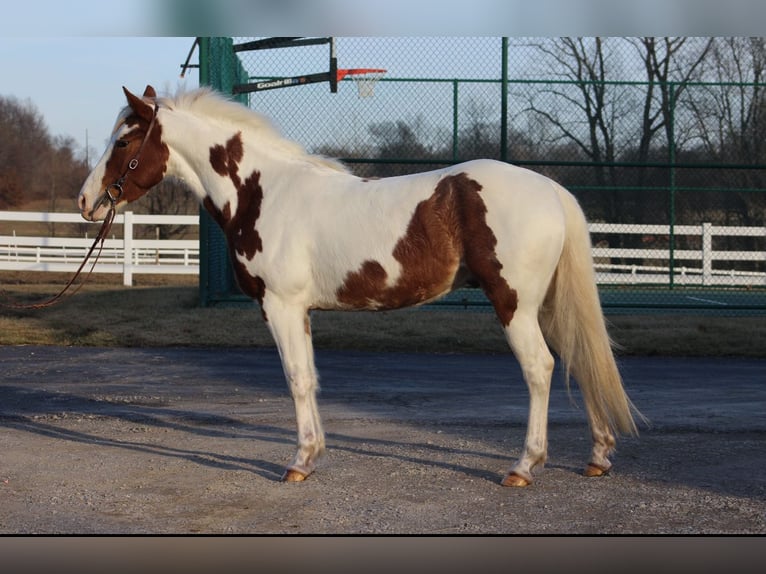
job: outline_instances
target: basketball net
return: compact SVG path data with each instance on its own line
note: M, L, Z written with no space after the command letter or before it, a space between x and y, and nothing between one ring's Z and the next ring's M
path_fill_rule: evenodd
M374 96L375 87L379 81L386 73L386 69L364 69L345 69L337 71L339 83L345 76L354 81L357 87L359 98L366 98Z

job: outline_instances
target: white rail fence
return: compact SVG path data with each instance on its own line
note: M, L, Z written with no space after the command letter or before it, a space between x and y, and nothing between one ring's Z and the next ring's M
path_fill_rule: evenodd
M673 283L677 285L751 287L766 287L766 249L727 251L713 249L714 237L745 237L766 238L766 227L742 227L720 226L704 223L700 225L674 226L674 236L697 236L700 249L675 249L672 256ZM164 274L199 274L199 240L139 239L134 237L134 225L199 225L199 216L137 215L129 211L116 216L115 225L123 225L123 238L107 239L99 262L93 272L123 274L123 285L132 285L133 274L145 273ZM648 246L638 249L608 247L617 243L616 236L628 234L664 238L670 235L669 225L636 225L592 223L589 231L608 238L597 243L593 250L599 284L639 285L644 284L669 284L671 276L671 252L667 246L657 247ZM87 237L54 237L24 236L13 232L0 236L0 270L74 272L94 240ZM81 215L73 213L17 212L0 211L0 229L8 229L15 222L62 223L82 223ZM739 270L743 261L751 270ZM94 224L92 236L99 228ZM763 246L764 241L754 242Z
M123 285L132 286L133 274L190 274L195 275L199 273L199 241L195 239L140 239L135 237L135 226L140 225L177 225L199 226L198 215L139 215L128 211L115 217L114 226L123 226L123 238L107 238L94 272L123 274ZM0 270L68 272L73 272L79 267L100 227L91 223L89 237L47 237L19 235L12 228L9 234L0 234ZM78 213L18 212L0 211L0 229L8 229L15 222L60 223L85 223ZM10 226L4 222L12 222Z
M697 225L675 225L672 231L677 240L682 236L695 236L700 238L689 243L701 245L699 249L674 249L672 254L667 244L671 231L669 225L638 225L591 223L589 227L591 233L606 234L610 237L621 235L638 235L649 239L647 247L636 249L615 248L604 246L599 241L592 250L599 284L644 285L648 284L667 285L672 281L675 285L696 286L766 287L766 241L766 227L719 226L708 223ZM750 243L761 246L748 250L714 250L713 245L716 237L762 238ZM654 242L662 244L662 247L652 248ZM750 269L741 271L742 266Z

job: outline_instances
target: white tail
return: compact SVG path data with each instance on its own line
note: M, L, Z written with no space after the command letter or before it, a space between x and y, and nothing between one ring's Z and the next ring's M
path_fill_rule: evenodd
M540 315L540 324L547 341L559 355L564 365L567 384L571 374L575 378L582 393L586 406L594 419L600 421L614 433L639 434L632 413L645 420L628 398L624 390L621 376L617 367L602 311L596 285L591 250L591 241L584 215L575 198L561 186L556 185L565 212L566 232L562 253Z

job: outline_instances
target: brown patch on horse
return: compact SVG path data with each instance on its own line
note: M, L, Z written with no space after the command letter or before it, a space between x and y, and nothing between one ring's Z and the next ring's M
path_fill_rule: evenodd
M132 202L143 196L154 186L161 182L165 174L169 155L169 148L162 140L162 127L159 121L155 121L148 139L142 149L138 164L134 170L128 170L128 164L131 159L135 158L148 129L151 118L147 119L135 113L126 118L124 124L131 128L138 127L125 135L120 141L128 144L123 146L115 145L109 158L106 163L101 185L102 190L113 184L127 172L127 177L122 185L123 191L121 201ZM153 108L145 104L153 112Z
M358 271L349 273L336 295L340 303L356 308L394 309L418 304L435 298L449 290L460 262L460 250L448 218L450 207L444 201L444 194L437 193L418 204L408 226L406 233L396 244L392 254L401 266L401 273L394 285L387 286L388 274L378 261L366 260Z
M206 196L203 201L203 206L222 230L231 219L230 202L225 203L223 210L219 210L208 196Z
M240 181L238 174L239 164L244 156L244 151L241 132L239 132L227 141L225 146L217 145L211 147L209 152L210 162L214 170L220 175L226 177L230 177L237 188L239 187Z
M237 192L237 207L236 212L232 214L228 202L224 207L223 211L219 211L213 215L224 231L231 247L244 255L248 259L252 259L256 253L262 251L262 240L255 226L260 214L263 193L260 183L260 172L254 171L243 183L239 174L239 164L243 157L242 134L239 132L227 141L225 146L215 145L210 148L210 163L218 175L230 178ZM205 206L209 210L207 202Z
M239 166L244 154L241 132L238 132L223 145L215 145L210 148L209 155L211 165L218 174L231 180L237 192L237 211L232 213L229 201L219 210L208 196L203 201L203 205L222 229L227 239L232 261L238 284L244 293L258 301L262 305L265 289L264 281L259 277L253 277L236 255L240 255L250 260L259 252L263 250L262 240L255 226L260 215L263 191L260 185L260 172L255 171L243 181L239 174Z
M263 301L266 289L263 279L259 276L252 276L241 261L235 260L233 264L239 287L244 293L257 301L261 309L261 313L264 321L268 322L268 318L263 306Z
M508 326L517 306L517 294L499 274L502 267L495 254L496 238L486 222L486 206L480 195L481 185L462 173L443 178L436 187L433 195L417 205L404 236L395 245L392 255L401 264L401 273L394 285L387 286L387 273L378 261L366 260L358 271L350 272L335 294L339 302L353 308L390 309L413 305L431 300L450 291L462 260L487 294L503 324Z
M511 288L501 274L502 265L497 258L495 248L497 244L496 236L486 221L487 208L479 192L483 187L463 173L457 175L444 178L437 187L437 192L442 188L449 188L457 206L456 212L459 216L457 223L462 233L463 258L466 266L477 280L480 286L492 304L502 324L508 327L518 305L517 292Z
M362 265L359 271L348 273L342 287L337 290L336 296L339 301L354 308L366 308L371 306L377 308L388 306L393 307L390 302L386 305L381 301L386 288L387 273L381 264L376 261L367 260Z

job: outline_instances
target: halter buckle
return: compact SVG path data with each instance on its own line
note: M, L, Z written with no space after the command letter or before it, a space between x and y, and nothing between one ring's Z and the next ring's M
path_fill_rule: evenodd
M107 186L105 190L105 197L111 204L113 208L123 195L124 191L122 187L122 181L118 181ZM116 195L113 195L111 191L114 187L117 191Z

